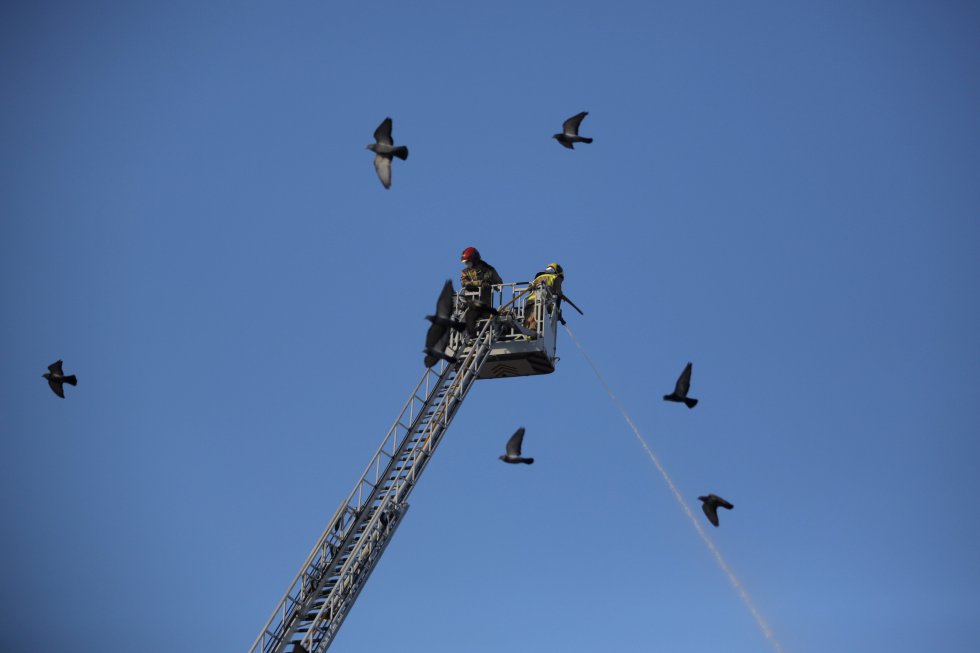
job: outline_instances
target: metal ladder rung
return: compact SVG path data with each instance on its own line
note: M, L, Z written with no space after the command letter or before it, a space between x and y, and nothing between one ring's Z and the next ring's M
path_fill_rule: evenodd
M295 614L282 616L278 626L267 638L257 640L249 653L294 653L306 633L312 642L309 653L318 652L328 647L353 603L356 595L377 563L401 517L401 511L377 513L381 505L398 497L398 501L405 501L472 385L498 334L487 323L481 332L481 338L467 348L468 362L442 368L434 384L435 371L427 370L358 483L337 517L321 537L322 551L315 553L316 564L302 580L304 585L295 595Z

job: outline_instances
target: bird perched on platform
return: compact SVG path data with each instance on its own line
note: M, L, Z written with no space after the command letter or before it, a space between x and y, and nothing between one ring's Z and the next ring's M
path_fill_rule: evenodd
M686 404L690 410L697 405L699 399L689 398L687 397L689 391L692 371L692 364L690 361L686 366L676 382L674 393L662 396L665 401L682 402Z
M719 525L719 519L717 513L717 508L722 507L729 510L733 509L733 504L714 494L710 494L706 496L699 496L698 499L703 502L702 508L709 521L717 528Z
M409 152L407 146L394 146L392 138L392 119L388 116L374 132L375 143L367 145L367 149L375 151L374 165L379 178L386 189L391 187L391 176L392 156L397 157L403 160L407 160Z
M514 464L524 463L529 465L534 463L534 459L522 457L522 445L525 432L524 427L520 427L511 437L508 441L506 447L506 454L499 457L503 462Z
M445 350L448 343L451 328L461 331L465 328L465 324L452 318L454 305L455 293L451 280L446 280L437 302L435 315L425 316L431 323L426 335L426 342L424 352L426 353L425 362L426 367L432 367L440 359L456 362L453 357L446 355Z
M583 137L578 134L579 127L582 121L589 113L584 111L568 119L563 123L562 132L552 136L564 147L570 149L574 149L574 143L584 143L589 144L593 142L592 138Z
M65 399L63 384L67 383L73 386L77 385L77 379L75 375L64 376L62 368L63 361L60 359L48 366L49 372L43 374L43 378L47 379L49 386L56 395Z

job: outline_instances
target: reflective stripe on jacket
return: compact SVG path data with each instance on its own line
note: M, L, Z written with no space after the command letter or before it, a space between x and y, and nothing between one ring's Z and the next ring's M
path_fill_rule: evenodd
M527 301L533 301L536 296L533 289L538 287L545 286L554 291L557 274L541 272L533 280L530 285L532 292L527 296ZM560 281L558 285L560 286Z
M478 290L480 294L480 301L487 304L490 303L493 285L502 283L502 279L494 268L484 261L481 260L474 263L473 267L461 270L461 284L464 290Z

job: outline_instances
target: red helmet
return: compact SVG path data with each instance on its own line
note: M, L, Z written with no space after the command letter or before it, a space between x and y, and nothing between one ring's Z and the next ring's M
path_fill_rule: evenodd
M471 261L475 262L481 260L480 254L475 247L468 247L464 249L461 255L461 262Z

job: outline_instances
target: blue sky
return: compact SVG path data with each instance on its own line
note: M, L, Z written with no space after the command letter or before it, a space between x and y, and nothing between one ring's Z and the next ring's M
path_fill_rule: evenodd
M980 642L980 539L972 499L978 494L980 209L980 9L968 2L877 2L519 3L159 2L5 3L0 8L0 343L0 517L3 525L0 648L85 652L127 643L145 651L245 651L331 516L357 479L421 373L424 321L445 278L458 278L460 250L474 244L508 281L524 280L553 259L566 269L565 291L587 314L566 317L687 500L714 491L736 504L709 533L787 652L976 650ZM338 651L764 651L772 649L573 343L562 333L555 375L477 384L411 499L411 509L333 646ZM381 188L364 147L386 115L412 156L395 164L391 191ZM660 401L688 360L694 361L694 411ZM584 109L587 144L568 152L549 139L564 119ZM534 467L507 467L497 460L510 433L523 424ZM52 395L40 374L58 357L80 380L63 401Z

